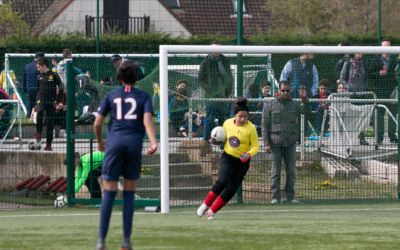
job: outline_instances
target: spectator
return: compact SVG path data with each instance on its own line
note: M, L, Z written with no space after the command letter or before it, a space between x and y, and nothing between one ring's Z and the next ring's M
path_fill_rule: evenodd
M269 81L261 81L260 86L259 88L256 84L252 85L250 89L250 97L253 98L259 98L261 101L257 103L251 103L256 105L248 105L252 112L253 111L254 111L260 114L250 114L249 119L256 127L258 135L261 136L261 120L264 103L263 99L270 97L271 85Z
M336 64L335 67L334 76L336 80L339 81L341 73L343 66L346 62L350 60L351 56L350 54L346 54L342 56ZM348 43L344 42L342 42L338 44L339 47L344 46L348 46ZM337 83L339 82L335 82ZM334 91L333 89L332 91Z
M205 98L226 98L232 96L233 82L233 78L229 61L225 56L219 53L214 53L207 56L200 65L199 74L198 76L199 84L205 92ZM207 142L213 126L222 125L223 123L228 117L230 113L230 104L223 102L215 102L207 101L205 105L206 117L203 138ZM218 42L214 41L211 45L218 46Z
M184 80L179 80L176 85L176 92L169 97L169 113L170 111L169 117L173 127L178 132L180 136L187 137L188 135L190 118L189 115L189 105L188 96L189 94L187 88L188 83ZM194 136L196 135L195 133L199 128L202 125L203 121L199 112L195 110L192 114L192 132L194 132Z
M398 63L397 55L384 53L386 54L376 55L371 61L368 68L369 80L369 88L376 94L377 98L389 99L392 93L397 87L397 78L396 71ZM385 110L381 108L378 108L378 122L377 127L378 139L378 143L382 143L384 138L384 124ZM396 136L396 124L390 117L388 120L388 135L391 143L397 143L398 139ZM396 104L385 104L394 117L398 116L397 115L397 111ZM383 47L387 46L391 46L391 42L387 39L383 39L381 45Z
M0 102L0 139L2 139L5 135L10 125L11 116L12 104L10 103L4 103ZM4 89L0 88L0 100L8 100L10 99L8 95Z
M347 91L347 90L343 82L339 81L338 85L337 83L337 88L336 92L339 93L346 93Z
M312 61L315 55L308 53L304 53L298 58L292 59L288 61L281 72L280 81L285 81L289 82L292 92L292 97L294 98L298 97L298 90L301 85L305 86L307 91L307 96L314 96L317 94L319 78L317 69L315 65Z
M350 92L362 92L366 90L366 72L362 59L363 55L359 53L355 53L355 54L349 56L349 60L346 62L344 64L340 74L340 81L345 85L347 90Z
M0 74L0 88L1 88L11 95L10 87L12 86L7 85L6 71L4 67L4 62L3 64L3 69ZM16 87L18 81L14 72L12 69L9 69L9 73L12 80Z
M320 133L322 128L321 128L325 112L329 110L329 106L328 103L320 102L316 103L315 103L313 110L314 116L314 129L315 127L317 133L319 134ZM316 98L320 100L324 100L327 99L330 94L329 90L328 89L328 80L324 79L321 79L319 83L318 92L316 96L313 98ZM329 127L329 115L328 115L323 129L323 133L326 133Z
M67 80L67 67L66 69L67 62L72 60L72 52L70 49L66 48L63 51L62 56L63 54L63 60L56 64L56 72L59 76L65 90L66 92Z
M299 98L304 101L299 104L302 109L307 110L307 112L303 112L304 118L304 127L305 131L304 132L306 137L309 137L312 133L309 123L313 124L314 117L312 115L311 109L311 104L308 100L308 93L307 88L303 85L302 84L299 88L298 94ZM298 128L299 134L298 132L299 137L297 142L300 143L301 141L301 136L300 138L301 132L301 126L299 126ZM301 113L298 113L298 119L300 125L301 123Z
M208 220L212 220L215 219L215 214L229 202L236 192L243 180L250 166L251 159L259 151L259 146L257 134L255 126L248 120L249 109L247 105L247 99L240 97L237 98L233 113L234 113L234 117L225 121L223 127L226 133L226 141L224 145L224 151L220 160L220 166L217 180L206 197L204 201L197 211L197 215L201 217L207 212ZM211 137L211 141L215 140Z
M359 53L354 53L356 54L351 55L349 61L345 62L341 71L340 77L340 81L344 84L349 92L362 92L366 90L366 71L362 59L363 55ZM359 136L360 145L369 145L365 138L365 135L362 131ZM358 96L358 98L363 98L363 96ZM359 105L358 103L353 105Z
M46 113L46 147L43 149L51 152L52 148L51 146L53 138L53 132L55 112L55 107L62 105L60 104L63 93L62 83L57 73L52 72L48 67L48 60L44 57L40 57L37 61L37 69L39 73L38 78L38 85L36 102L35 109L37 113L37 118L36 131L35 138L37 142L41 141L43 125L44 125L44 113Z
M37 89L38 81L37 83L38 70L37 72L36 62L39 58L44 57L45 54L42 52L37 52L34 57L34 60L30 63L26 65L25 64L23 75L23 91L28 94L27 95L28 102L27 113L27 117L31 116L32 109L34 108L36 103Z
M298 105L292 101L290 94L290 85L286 80L279 83L279 89L273 102L269 102L264 105L263 118L263 139L266 152L272 152L272 176L271 178L272 184L271 188L272 194L271 204L277 204L281 202L281 192L280 188L281 172L281 166L282 160L284 161L286 170L286 181L285 185L286 199L288 203L296 203L300 202L295 197L295 187L296 151L296 141L299 137L298 132L299 122L298 115L306 112L304 106ZM302 103L308 102L307 98L302 98Z
M184 80L179 80L176 84L176 88L174 92L174 94L169 96L168 106L169 110L169 118L174 129L183 136L182 133L184 130L184 128L182 132L180 132L181 130L185 124L185 114L189 112L189 104L188 97L187 82Z
M65 138L66 136L66 107L67 109L66 102L66 93L63 91L60 95L58 104L55 107L54 127L55 133L55 138Z

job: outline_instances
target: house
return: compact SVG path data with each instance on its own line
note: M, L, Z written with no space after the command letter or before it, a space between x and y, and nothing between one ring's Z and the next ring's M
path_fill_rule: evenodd
M100 33L111 33L115 32L139 34L149 32L156 32L185 37L196 35L218 34L225 35L235 35L237 29L236 0L114 0L99 0L100 28ZM95 35L97 4L97 0L13 0L13 7L32 28L32 34L36 36L41 34L52 33L64 34L77 32L88 35ZM243 22L245 35L253 34L257 32L268 32L269 14L264 8L265 0L244 0L244 11Z

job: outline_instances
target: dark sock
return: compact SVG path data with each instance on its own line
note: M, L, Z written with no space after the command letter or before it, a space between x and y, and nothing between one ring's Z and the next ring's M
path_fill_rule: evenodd
M103 198L101 203L100 216L100 218L99 240L100 240L104 241L106 237L108 230L112 211L113 205L117 191L110 191L104 190L103 194Z
M130 239L132 230L133 219L134 209L134 191L123 191L123 228L124 242L129 243L130 243Z

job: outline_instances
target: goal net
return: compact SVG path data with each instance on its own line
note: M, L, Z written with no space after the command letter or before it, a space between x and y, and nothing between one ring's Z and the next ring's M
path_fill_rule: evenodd
M251 167L239 191L231 202L244 203L268 203L277 191L271 189L272 158L270 154L265 153L262 134L262 112L265 103L276 102L275 96L279 96L279 81L286 81L290 85L292 101L302 112L296 113L298 122L291 124L297 131L297 166L301 166L296 173L298 175L295 186L297 198L308 200L329 200L383 198L375 185L384 178L389 181L383 185L392 198L397 195L397 163L394 157L397 152L397 99L392 97L397 92L398 76L397 58L400 52L400 47L274 46L177 46L161 45L160 49L159 84L155 86L159 94L160 120L161 212L168 213L170 205L200 204L218 177L218 163L222 150L219 146L210 145L208 141L211 130L233 116L232 108L236 97L241 96L248 97L249 119L257 128L260 144L260 151L251 162ZM285 123L283 114L273 112L272 122L279 126ZM372 163L382 160L394 165L373 170ZM284 196L285 171L283 171L279 191ZM337 98L329 97L332 93L339 93ZM176 60L186 63L176 65Z

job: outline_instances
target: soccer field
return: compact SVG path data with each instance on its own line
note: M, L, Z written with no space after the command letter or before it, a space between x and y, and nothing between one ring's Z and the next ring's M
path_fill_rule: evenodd
M195 215L196 207L184 208L173 208L170 214L166 215L151 213L145 213L140 210L135 214L133 243L135 249L274 249L399 249L400 243L400 203L381 204L323 205L243 206L235 205L229 205L221 211L215 221L209 221L205 218L200 218ZM39 209L4 211L0 211L0 250L24 249L93 249L97 237L99 209L77 208L64 208L62 209ZM121 209L115 209L112 219L107 244L108 249L119 249L121 238Z

